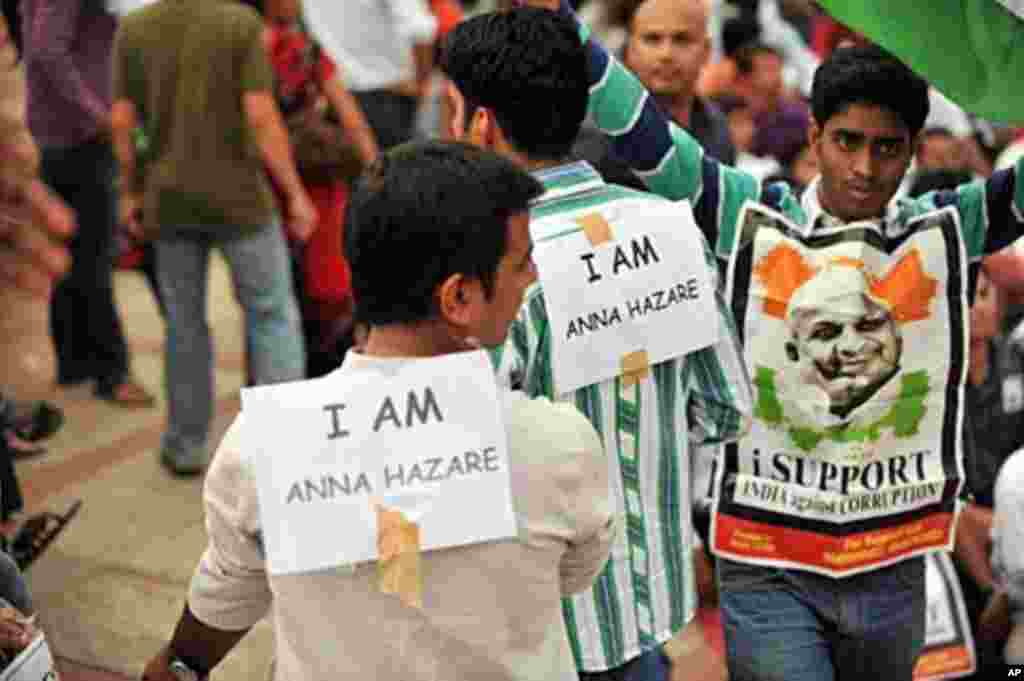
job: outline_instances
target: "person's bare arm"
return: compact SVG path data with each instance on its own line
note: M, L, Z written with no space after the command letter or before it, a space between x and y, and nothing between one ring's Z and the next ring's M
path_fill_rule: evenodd
M694 618L686 627L663 645L663 650L670 663L670 681L727 681L728 673L724 661L718 653L713 650L707 640L704 628L699 618Z
M996 584L989 558L989 550L991 542L992 511L974 504L968 504L961 514L956 530L955 555L980 588L987 590L995 589Z
M73 214L39 179L39 153L25 121L25 87L24 70L19 62L4 20L0 16L0 279L5 290L10 286L21 292L45 297L71 264L69 254L63 242L76 229Z
M344 86L338 77L333 77L324 84L324 91L328 100L339 116L342 126L350 136L359 151L360 156L364 163L368 165L376 159L379 152L374 134L356 100Z
M1011 614L1011 605L1007 591L1001 590L993 594L979 618L978 624L980 637L993 641L1005 641L1009 635L1013 625Z
M316 220L316 210L310 201L296 170L288 136L272 93L268 91L251 91L244 94L244 109L247 122L253 134L264 162L274 180L287 197L290 229L296 238L304 241L311 233Z
M207 675L237 644L249 630L231 631L216 629L205 624L194 616L186 603L185 607L175 629L171 642L146 664L142 677L142 681L178 681L178 677L171 672L168 666L173 658L178 658L201 676Z
M433 42L415 44L412 49L415 68L416 77L417 94L421 99L428 94L430 81L434 68L435 43Z
M111 118L111 127L112 141L119 168L119 219L134 237L141 238L143 229L140 223L141 200L140 196L141 188L136 186L137 169L134 136L138 122L136 109L132 101L127 99L119 99L113 103Z
M1009 296L1012 301L1017 302L1024 298L1024 250L1015 244L986 256L983 261L983 266L986 274L999 290Z

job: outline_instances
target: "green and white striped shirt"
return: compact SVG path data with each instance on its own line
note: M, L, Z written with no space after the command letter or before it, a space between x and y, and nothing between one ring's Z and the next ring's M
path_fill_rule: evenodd
M690 454L692 445L735 440L746 432L752 408L751 389L731 315L720 295L716 293L720 331L717 344L657 365L637 384L627 386L616 377L567 394L554 394L551 360L551 336L543 292L538 282L527 293L525 303L504 347L495 353L500 373L508 382L521 385L529 395L574 402L600 433L608 460L611 482L624 528L613 544L609 562L591 589L562 602L571 645L579 670L598 671L616 668L669 639L692 619L697 606L691 555L691 525ZM547 191L532 209L533 234L544 231L538 222L557 216L560 220L595 211L608 217L612 211L628 210L624 203L663 198L605 183L587 163L575 163L537 173ZM718 284L714 256L701 236L712 281Z

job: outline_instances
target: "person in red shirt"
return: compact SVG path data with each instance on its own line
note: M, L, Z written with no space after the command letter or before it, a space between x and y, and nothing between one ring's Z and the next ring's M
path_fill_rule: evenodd
M297 287L302 305L307 349L307 375L311 377L331 371L340 359L335 350L337 343L349 330L352 315L351 274L342 252L344 214L348 189L343 181L308 180L304 178L305 188L318 211L319 221L298 257ZM279 108L286 119L311 107L332 107L364 164L368 165L377 158L378 148L374 135L356 101L342 83L338 67L303 28L299 21L301 10L299 0L252 0L247 3L261 13L266 21L265 43L275 76L275 87Z

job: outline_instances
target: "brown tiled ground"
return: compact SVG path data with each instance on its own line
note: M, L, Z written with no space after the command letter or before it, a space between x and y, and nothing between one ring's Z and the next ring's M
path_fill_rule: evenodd
M47 455L17 463L28 513L43 510L63 511L76 498L85 503L75 520L26 574L46 633L66 681L137 678L148 657L164 643L181 609L190 574L205 544L201 505L201 479L175 480L164 472L155 460L164 418L163 404L148 410L125 410L94 399L88 387L56 389L45 305L0 291L0 386L23 399L50 399L65 409L66 426L50 443ZM209 317L216 345L217 406L214 432L218 438L238 410L238 389L242 382L244 343L239 313L223 263L215 258L211 267ZM116 278L117 297L138 380L160 395L162 386L163 323L141 275L120 272ZM260 624L214 674L215 679L264 678L271 647L269 626Z

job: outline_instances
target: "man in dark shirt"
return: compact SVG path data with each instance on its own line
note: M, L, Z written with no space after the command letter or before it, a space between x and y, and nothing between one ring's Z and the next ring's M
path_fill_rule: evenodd
M75 211L80 229L70 244L72 266L67 276L55 287L50 304L50 323L57 363L57 381L64 386L95 380L97 395L124 406L149 406L155 403L151 395L131 378L127 346L113 296L113 243L117 206L114 194L115 162L110 142L110 56L117 19L106 12L104 4L87 0L23 0L20 7L27 86L27 114L29 127L41 151L41 176Z
M730 135L726 116L712 103L696 95L697 80L710 55L709 9L707 0L644 0L632 4L627 24L627 39L623 54L623 63L634 72L655 97L658 104L680 127L684 128L701 143L707 153L726 164L733 165L736 159L736 150ZM627 165L615 157L605 134L585 127L574 150L574 156L591 161L606 180L644 189L644 185L635 179Z
M658 103L680 127L684 128L701 143L707 153L730 166L735 162L736 151L730 137L726 118L716 106L696 95L696 87L699 76L709 57L711 47L708 27L709 9L707 0L645 0L637 5L629 21L623 61L654 95Z

